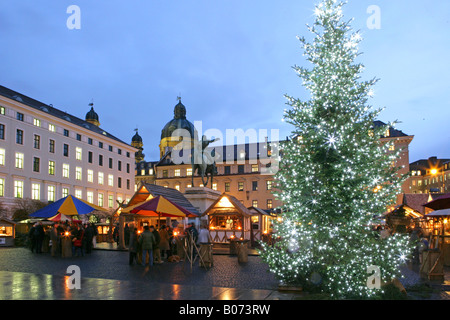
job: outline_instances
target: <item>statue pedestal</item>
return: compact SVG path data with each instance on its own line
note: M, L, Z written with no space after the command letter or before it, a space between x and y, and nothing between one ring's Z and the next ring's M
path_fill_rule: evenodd
M221 193L206 187L194 187L190 188L187 188L184 195L186 199L188 199L194 207L196 207L198 211L202 214L220 197Z

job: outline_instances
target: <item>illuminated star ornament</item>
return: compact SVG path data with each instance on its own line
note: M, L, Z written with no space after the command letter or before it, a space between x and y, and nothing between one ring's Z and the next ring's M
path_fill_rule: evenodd
M336 149L336 145L338 141L337 137L333 135L328 135L326 139L326 144L331 148Z

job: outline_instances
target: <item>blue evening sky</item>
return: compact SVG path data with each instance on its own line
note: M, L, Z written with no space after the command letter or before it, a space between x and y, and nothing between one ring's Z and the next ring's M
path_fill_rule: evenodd
M203 121L202 130L219 129L225 134L225 129L280 129L280 139L289 135L291 128L281 121L286 100L284 94L307 99L307 94L291 66L306 64L296 35L311 37L305 25L314 21L313 11L316 0L119 0L98 1L58 0L0 0L0 84L84 119L92 98L103 129L129 143L136 127L143 139L146 160L157 160L161 129L173 116L173 109L180 94L190 122ZM364 39L360 46L362 52L361 61L365 66L364 78L380 77L371 105L385 108L379 119L385 122L396 120L402 122L396 127L415 138L410 146L410 162L431 156L450 157L450 91L449 85L450 63L450 0L350 0L344 8L345 19L355 18L352 27L361 30ZM66 23L71 14L66 12L69 5L78 5L81 11L81 29L68 30ZM377 5L381 11L381 29L369 29L366 22L370 15L367 10L370 5Z

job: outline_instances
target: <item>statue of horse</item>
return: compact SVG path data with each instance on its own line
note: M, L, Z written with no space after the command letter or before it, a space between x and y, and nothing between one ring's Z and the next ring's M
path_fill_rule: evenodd
M213 182L213 176L217 174L217 170L215 162L213 159L215 155L214 149L211 153L211 157L204 152L207 146L211 143L219 139L207 140L203 135L201 144L201 148L199 148L200 142L198 142L197 146L193 150L191 160L192 158L192 186L194 186L194 176L196 172L201 176L203 184L206 187L209 181L209 177L211 177L211 189Z

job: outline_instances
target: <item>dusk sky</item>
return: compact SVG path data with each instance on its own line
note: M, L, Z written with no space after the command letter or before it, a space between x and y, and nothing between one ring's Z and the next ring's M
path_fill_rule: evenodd
M305 25L314 23L314 0L165 0L129 1L0 0L0 32L2 43L0 51L0 84L84 119L92 98L103 129L130 144L136 127L144 142L146 161L158 160L161 129L173 116L173 110L180 94L190 122L201 121L203 131L214 128L223 132L227 129L280 129L280 139L288 136L292 128L281 121L286 101L284 94L307 100L308 94L291 66L308 66L296 36L311 37ZM386 122L398 120L397 128L414 137L410 147L410 162L432 156L450 158L450 22L450 0L349 0L344 9L345 19L355 18L352 25L355 30L360 29L364 39L360 46L360 61L365 65L364 78L379 78L371 105L385 108L378 120ZM71 4L80 7L80 29L68 29L67 20L72 16L66 10ZM366 11L372 4L380 8L380 29L370 29L366 22L372 15Z

